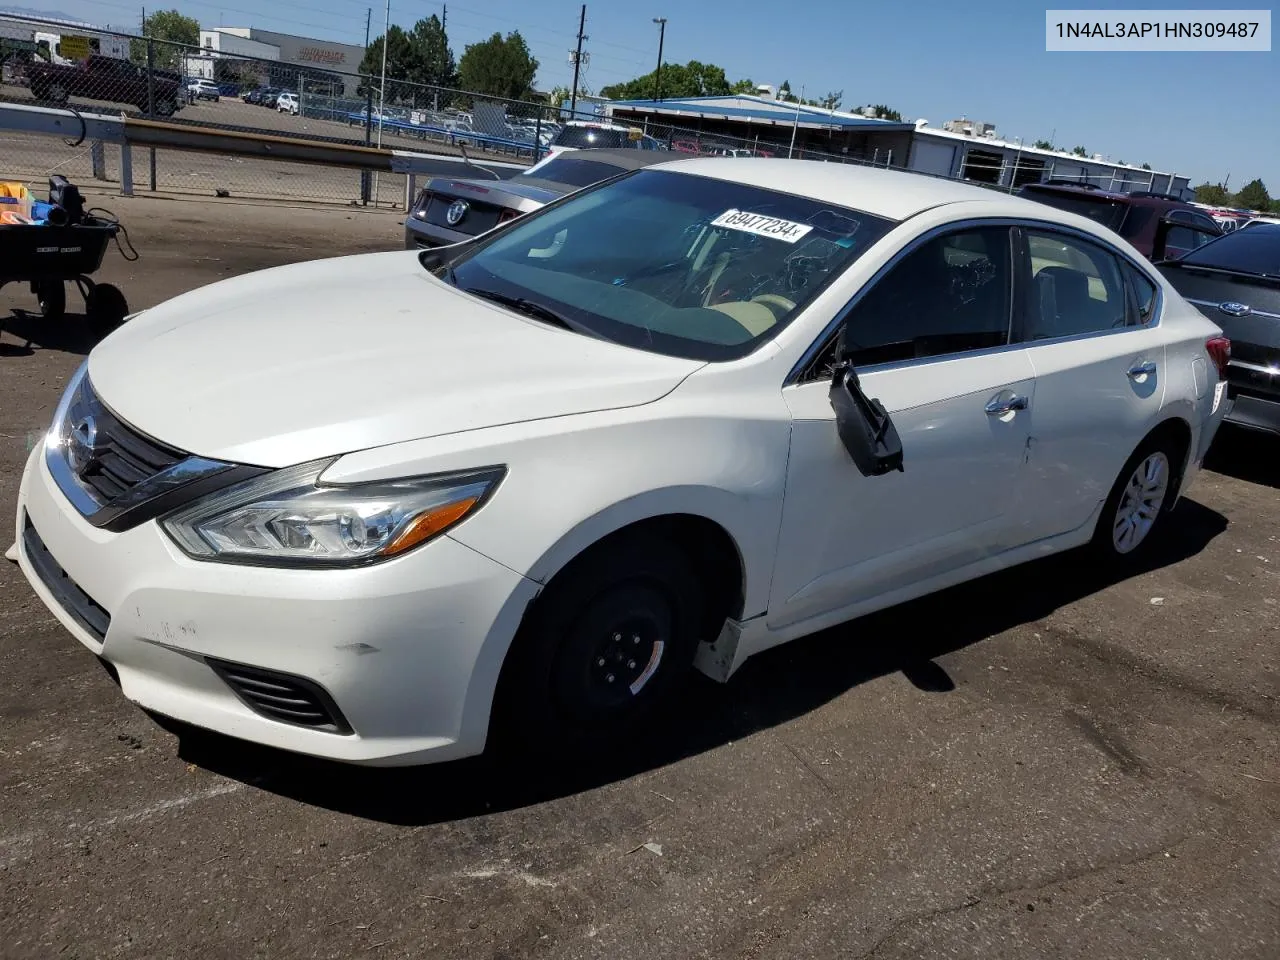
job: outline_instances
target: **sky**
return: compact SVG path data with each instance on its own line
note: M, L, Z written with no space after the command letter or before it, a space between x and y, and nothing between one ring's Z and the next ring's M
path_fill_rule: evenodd
M947 0L861 4L838 0L804 0L786 5L775 0L596 0L587 4L584 51L591 55L581 82L592 90L650 72L656 65L659 29L652 18L667 17L663 60L681 63L694 59L723 66L731 82L746 77L817 98L842 89L845 109L872 103L888 104L910 120L926 117L934 127L959 117L993 123L1002 139L1048 139L1065 148L1083 146L1110 159L1188 175L1193 183L1224 181L1233 191L1258 176L1280 197L1280 45L1268 53L1045 52L1045 5L1005 0L961 4ZM572 0L466 0L447 4L447 30L455 55L495 32L520 31L540 64L536 83L540 90L568 84L581 4ZM388 5L352 0L162 0L157 7L178 9L206 26L249 26L350 43L364 43L366 17L371 13L374 37L382 32ZM23 7L130 30L138 27L142 8L121 0L18 0ZM390 0L390 22L409 28L418 18L442 14L445 4L423 0ZM1162 5L1126 0L1112 7L1158 10ZM1215 9L1214 3L1199 0L1187 8Z

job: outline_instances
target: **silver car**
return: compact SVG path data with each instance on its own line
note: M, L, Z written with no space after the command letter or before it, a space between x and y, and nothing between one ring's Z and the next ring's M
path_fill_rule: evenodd
M626 172L676 158L672 153L629 149L607 150L565 149L554 154L508 180L431 178L421 190L405 223L405 244L407 249L421 249L448 245L465 241L582 188Z

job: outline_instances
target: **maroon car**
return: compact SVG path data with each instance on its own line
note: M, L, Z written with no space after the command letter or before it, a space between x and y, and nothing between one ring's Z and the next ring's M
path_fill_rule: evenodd
M1211 217L1191 204L1171 195L1150 192L1118 193L1075 182L1050 181L1043 183L1029 184L1019 189L1019 195L1064 210L1082 215L1112 229L1148 258L1175 259L1221 235L1223 230Z

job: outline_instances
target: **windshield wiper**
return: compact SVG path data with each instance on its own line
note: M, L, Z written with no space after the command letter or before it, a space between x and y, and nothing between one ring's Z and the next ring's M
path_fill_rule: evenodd
M561 313L534 301L480 288L461 288L465 292L509 308L515 311L565 329L582 332L581 326L571 321Z

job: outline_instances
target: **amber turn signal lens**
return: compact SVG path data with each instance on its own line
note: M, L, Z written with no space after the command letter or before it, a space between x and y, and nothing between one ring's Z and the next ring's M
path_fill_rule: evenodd
M440 533L460 521L480 501L476 496L455 502L443 505L423 513L413 519L398 536L381 551L382 556L391 556L412 548Z

